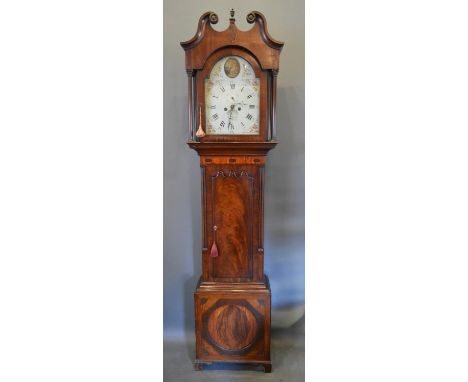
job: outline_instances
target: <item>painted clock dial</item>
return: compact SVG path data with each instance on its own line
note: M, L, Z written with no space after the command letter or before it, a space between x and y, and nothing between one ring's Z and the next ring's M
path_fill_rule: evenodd
M205 101L206 133L210 135L259 135L259 118L260 82L250 64L244 59L238 56L227 56L219 60L213 67L208 78L205 81Z

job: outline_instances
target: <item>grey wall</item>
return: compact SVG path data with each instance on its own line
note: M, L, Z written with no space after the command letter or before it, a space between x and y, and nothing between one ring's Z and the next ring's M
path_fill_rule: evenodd
M184 52L178 43L192 37L195 33L199 17L208 10L216 12L221 20L214 27L218 30L223 30L228 26L229 11L233 6L236 11L236 25L245 31L252 26L245 21L246 15L253 10L261 11L267 19L269 31L273 38L285 42L280 61L277 104L277 132L278 146L270 152L266 170L265 219L265 272L269 275L272 291L272 325L282 325L303 309L304 299L304 4L302 0L294 1L275 0L253 1L201 0L197 1L165 0L164 5L164 328L165 335L181 335L186 331L193 331L193 292L201 270L201 243L200 170L197 153L186 146L187 136L187 80L184 64Z

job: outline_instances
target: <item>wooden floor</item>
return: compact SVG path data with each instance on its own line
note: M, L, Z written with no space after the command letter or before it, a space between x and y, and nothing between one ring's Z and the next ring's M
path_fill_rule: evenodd
M271 352L273 368L271 374L265 374L262 367L244 365L220 364L215 364L208 366L202 371L194 371L192 365L195 352L195 345L193 335L186 338L176 338L172 339L164 338L164 382L190 382L194 381L213 382L224 381L222 382L237 381L241 382L256 381L301 382L305 380L304 371L304 317L299 322L289 329L273 330L271 336Z

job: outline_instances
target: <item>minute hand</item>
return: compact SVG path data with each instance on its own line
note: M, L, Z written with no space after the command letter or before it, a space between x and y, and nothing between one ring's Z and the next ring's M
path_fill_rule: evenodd
M231 120L232 116L232 112L235 106L235 104L232 104L230 107L230 112L229 110L230 116L229 114L228 129L231 125L232 127Z

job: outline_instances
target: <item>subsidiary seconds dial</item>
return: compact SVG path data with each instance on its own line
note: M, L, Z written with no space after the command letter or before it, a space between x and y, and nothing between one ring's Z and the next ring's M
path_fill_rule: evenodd
M250 64L242 58L237 56L228 56L219 60L214 66L210 73L210 77L205 80L205 101L206 133L210 135L255 135L259 134L259 96L260 84L259 79L255 77L255 73Z

